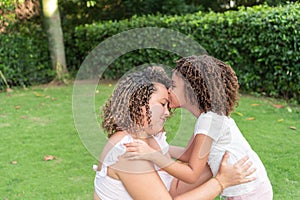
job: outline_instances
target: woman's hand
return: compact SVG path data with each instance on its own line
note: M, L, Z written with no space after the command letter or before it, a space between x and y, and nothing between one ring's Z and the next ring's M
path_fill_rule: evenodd
M228 152L225 152L219 170L218 175L217 173L216 178L220 183L223 188L223 189L228 187L231 186L240 184L250 182L256 179L256 177L248 177L253 174L256 170L255 168L251 168L252 164L251 160L250 162L248 156L246 156L238 161L237 163L233 165L229 165L227 161L228 161L229 156Z
M134 142L124 144L124 145L126 148L127 153L123 156L131 160L142 159L147 160L151 160L152 157L155 152L159 152L158 151L152 148L145 142L141 140L137 139L133 141Z

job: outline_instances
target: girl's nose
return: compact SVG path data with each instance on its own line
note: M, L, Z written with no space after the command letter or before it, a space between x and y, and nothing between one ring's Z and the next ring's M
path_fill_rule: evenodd
M170 115L170 112L168 104L165 108L165 113L163 114L167 117L171 116Z

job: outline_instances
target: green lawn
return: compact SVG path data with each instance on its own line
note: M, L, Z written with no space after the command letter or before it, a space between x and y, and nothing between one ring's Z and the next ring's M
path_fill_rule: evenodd
M0 134L1 138L0 153L0 200L24 199L29 200L56 199L92 199L94 173L91 166L97 163L97 159L89 153L83 144L75 127L72 112L72 86L64 87L41 87L24 90L15 90L11 93L0 93ZM299 160L300 150L300 106L289 106L282 101L266 98L258 98L242 94L237 111L231 115L235 120L249 142L264 162L273 186L275 200L280 199L288 200L300 199L300 164ZM188 113L177 110L172 118L166 123L166 128L169 133L169 142L173 144L185 145L192 132L194 120ZM113 88L111 85L101 84L96 93L96 114L99 109ZM43 160L45 155L52 155L55 159L48 161Z

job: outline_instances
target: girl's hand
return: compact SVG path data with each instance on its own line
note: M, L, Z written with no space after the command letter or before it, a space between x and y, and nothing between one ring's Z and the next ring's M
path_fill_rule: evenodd
M216 179L219 180L223 188L223 189L228 187L231 186L240 184L250 182L256 179L255 177L248 177L253 174L256 170L255 168L249 168L253 165L251 161L247 162L249 159L248 155L238 161L237 163L233 165L229 165L227 161L228 161L229 156L228 152L225 152L223 159L220 166L218 174L216 175Z
M141 159L146 160L151 160L151 158L155 152L157 152L158 151L152 148L145 142L141 140L137 139L137 140L132 141L134 142L124 144L125 148L126 146L126 151L127 153L123 156L131 160Z

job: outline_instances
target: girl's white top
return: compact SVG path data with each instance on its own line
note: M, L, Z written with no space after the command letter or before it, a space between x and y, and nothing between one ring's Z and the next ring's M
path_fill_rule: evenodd
M256 168L256 172L252 176L256 177L256 180L251 182L238 185L226 188L223 192L221 196L239 196L247 193L254 190L261 182L269 182L268 176L264 166L262 162L256 153L252 149L240 131L235 122L232 118L226 116L222 116L212 112L208 112L206 113L202 113L197 120L194 130L194 137L198 134L203 134L209 136L213 140L208 160L208 163L214 176L216 175L219 169L220 164L225 151L228 151L230 155L229 160L229 164L235 164L238 160L247 155L249 156L253 164L252 167Z
M121 181L110 177L107 174L107 168L114 164L118 161L118 157L126 153L126 147L122 144L128 143L133 141L134 139L128 134L121 139L107 154L103 162L102 166L101 171L96 171L96 175L94 181L94 186L96 194L103 200L132 200L132 198L126 190L124 186ZM153 137L159 145L163 154L167 153L169 149L169 146L166 140L166 132L161 132ZM173 177L164 171L160 170L157 166L155 166L160 177L169 191ZM94 165L94 170L96 170L98 166Z

